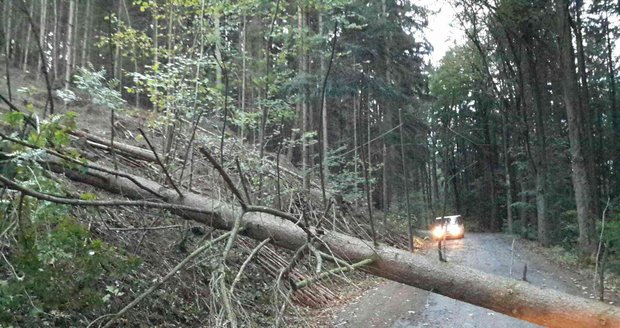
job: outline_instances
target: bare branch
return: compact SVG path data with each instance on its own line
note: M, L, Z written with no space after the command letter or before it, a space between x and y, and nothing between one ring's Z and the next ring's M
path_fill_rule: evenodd
M220 164L210 153L205 147L200 147L199 150L208 160L221 176L229 188L233 193L238 200L242 208L246 211L248 206L247 205L239 190L235 185L230 177L223 168Z
M247 182L240 165L239 157L235 158L236 165L238 170L242 186L246 197L246 201L248 205L252 205L251 197L247 186Z
M183 193L181 192L174 182L174 181L168 172L168 171L161 160L160 160L159 156L146 135L142 129L138 128L139 131L144 138L148 145L154 155L157 162L159 164L167 178L168 181L176 191L180 198L184 197Z
M190 261L202 253L207 250L213 245L218 242L223 240L229 236L233 232L228 232L208 242L204 245L198 248L178 264L169 272L163 278L159 279L150 287L122 309L120 311L113 315L113 318L107 322L104 328L110 327L113 323L115 319L121 316L134 307L144 299L152 293L173 276L186 265ZM91 326L95 321L88 325Z
M128 174L118 171L111 170L98 166L89 164L70 157L54 150L45 148L41 148L21 140L10 137L0 132L0 138L19 144L32 149L43 150L47 153L72 163L80 165L87 168L126 178L133 182L137 186L160 198L164 198L160 194L153 190L145 186L132 176Z
M129 206L166 209L172 210L187 211L208 214L213 214L213 212L211 211L195 207L166 203L162 203L147 201L115 200L85 200L61 197L30 190L8 179L4 176L0 174L0 182L9 189L19 191L26 195L42 200L49 201L54 203L78 206L111 207L109 206Z
M332 269L322 273L315 277L310 278L305 280L299 281L295 286L296 289L300 289L308 286L330 275L343 272L351 271L350 267L351 268L355 269L371 263L375 260L373 258L369 258L345 267L340 267Z
M232 295L235 287L238 282L239 282L244 271L247 266L253 258L253 257L257 255L260 250L269 242L271 241L271 238L266 238L268 239L263 240L259 245L255 247L246 259L240 268L232 283L231 282L230 292L228 292Z

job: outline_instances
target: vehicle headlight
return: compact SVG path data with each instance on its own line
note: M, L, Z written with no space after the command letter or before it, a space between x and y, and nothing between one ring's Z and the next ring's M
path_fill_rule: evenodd
M444 229L440 226L435 226L433 230L432 229L432 234L434 238L442 238L444 235Z
M462 233L462 229L460 226L456 225L449 225L448 228L448 233L451 235L459 235Z

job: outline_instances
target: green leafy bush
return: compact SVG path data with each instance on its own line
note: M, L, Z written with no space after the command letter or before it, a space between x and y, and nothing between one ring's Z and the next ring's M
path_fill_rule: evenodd
M73 324L77 314L93 310L105 303L109 293L105 283L119 280L139 265L138 260L93 237L88 229L80 223L70 207L36 199L12 190L4 190L0 196L0 326L7 324L29 327L39 326L46 321L48 325L65 326ZM26 147L3 141L0 146L3 161L0 162L0 174L31 190L50 194L63 195L62 185L53 180L39 164L39 160L44 159L45 151ZM68 131L74 127L74 114L52 116L40 124L39 130L28 133L23 139L31 144L59 149L69 143ZM4 123L18 130L25 117L12 113L4 116ZM13 137L19 138L20 134L14 133Z

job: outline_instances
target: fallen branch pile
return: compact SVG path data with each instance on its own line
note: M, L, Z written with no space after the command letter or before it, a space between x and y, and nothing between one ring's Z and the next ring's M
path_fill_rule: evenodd
M292 299L296 302L310 307L317 308L330 304L333 300L338 299L337 295L321 283L317 283L306 288L294 290ZM273 247L266 245L255 257L257 263L273 278L277 278L280 272L286 268L288 262L284 257L277 253ZM311 278L311 276L305 273L299 268L293 268L289 274L290 279L292 283L297 283ZM251 250L250 242L240 238L237 243L244 249Z

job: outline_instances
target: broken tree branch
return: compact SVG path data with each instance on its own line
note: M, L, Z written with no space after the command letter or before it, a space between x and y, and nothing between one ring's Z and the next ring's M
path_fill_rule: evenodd
M121 153L128 155L132 157L151 162L156 162L156 159L153 153L146 149L117 142L115 142L114 145L115 150ZM100 137L83 131L71 131L70 134L78 138L82 138L88 140L92 146L99 148L107 149L107 147L110 147L110 141L106 139Z
M141 134L147 143L152 152L155 157L156 161L160 166L167 179L167 180L172 186L179 196L181 198L185 197L184 196L182 192L181 192L174 182L174 181L168 172L164 164L160 159L155 149L144 132L141 128L138 128L138 130Z
M231 190L244 210L247 210L247 205L244 199L239 190L235 185L230 177L223 168L220 164L210 153L205 147L200 147L199 150L208 160L212 165L218 172L224 180L229 189Z
M38 199L60 204L79 206L107 207L124 206L131 206L164 209L182 211L191 211L208 214L213 213L210 211L206 211L201 208L169 203L160 203L148 201L128 200L87 200L68 198L47 194L28 189L8 179L2 175L0 175L0 182L9 189L21 192L25 195L33 197Z
M207 250L213 245L218 242L223 240L229 236L232 232L228 232L208 242L204 245L198 248L184 259L180 262L170 271L162 278L158 279L154 284L128 304L125 307L115 314L111 316L113 317L102 327L105 328L109 327L113 324L114 320L118 318L134 307L141 302L141 301L152 293L173 276L193 259Z
M335 268L321 273L317 276L304 280L300 281L296 283L296 289L300 289L308 286L315 282L325 278L325 277L339 273L350 271L368 264L372 263L374 261L373 257L368 259L365 259L359 262L352 264L348 266Z
M39 150L43 150L47 153L54 156L69 162L88 168L115 175L116 176L121 176L130 180L135 183L138 187L142 188L157 197L162 199L162 196L155 191L148 188L142 185L130 175L126 174L122 172L113 170L109 170L103 167L98 166L89 164L56 151L51 149L45 148L41 148L26 142L18 139L12 138L0 132L0 138L16 143L29 148Z
M252 251L241 266L230 287L230 291L229 294L233 296L233 292L236 285L240 280L243 273L245 269L250 262L267 243L271 241L271 238L267 238L264 240L252 250Z
M235 160L238 172L239 172L240 180L246 197L246 201L248 205L252 205L251 197L247 186L247 182L243 173L238 156Z

